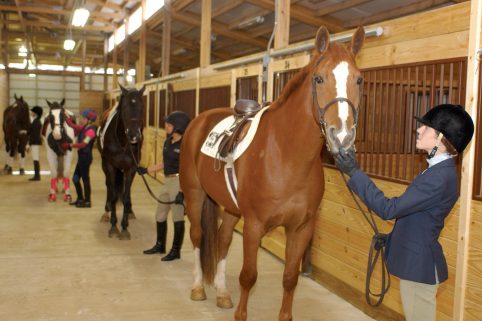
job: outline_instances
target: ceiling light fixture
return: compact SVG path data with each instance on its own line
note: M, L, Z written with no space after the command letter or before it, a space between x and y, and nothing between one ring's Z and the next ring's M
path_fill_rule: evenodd
M252 26L256 24L261 24L263 23L265 19L264 16L255 16L239 23L238 26L239 29L246 28Z
M72 21L72 25L76 27L84 27L90 15L90 11L85 8L79 8L75 10L74 13Z
M63 44L64 49L68 51L72 51L74 48L76 44L76 42L74 40L70 39L66 39L64 42L64 46Z

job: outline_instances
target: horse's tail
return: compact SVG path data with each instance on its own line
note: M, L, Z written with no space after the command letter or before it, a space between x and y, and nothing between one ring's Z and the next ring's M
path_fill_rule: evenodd
M204 282L208 284L212 284L216 273L217 259L218 218L218 206L210 197L206 195L203 205L201 216L201 221L202 233L200 249L201 266L203 273Z

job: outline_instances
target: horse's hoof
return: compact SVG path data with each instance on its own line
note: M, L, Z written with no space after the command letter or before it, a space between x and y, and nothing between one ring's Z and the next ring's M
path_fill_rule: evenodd
M108 236L111 237L115 235L119 235L120 233L117 227L115 226L111 227L111 228L108 233Z
M219 308L226 309L230 309L234 306L233 305L231 298L229 294L224 295L226 296L218 296L216 299L217 305Z
M64 202L69 202L69 204L72 200L72 199L71 195L67 194L65 194L63 198Z
M122 230L122 231L119 235L119 240L130 240L131 238L131 236L129 232L127 231L129 230Z
M109 222L110 220L109 212L105 212L102 216L101 215L100 222Z
M191 290L191 300L196 301L202 301L207 299L206 294L204 288L196 288Z
M56 194L49 194L48 201L51 202L56 202Z
M136 217L134 213L132 212L131 211L128 215L128 219L136 219Z

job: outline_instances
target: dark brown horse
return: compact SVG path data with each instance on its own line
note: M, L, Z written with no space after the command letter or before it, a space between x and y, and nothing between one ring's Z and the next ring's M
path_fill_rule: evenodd
M121 239L130 239L130 234L127 229L128 227L128 218L129 214L133 215L130 191L131 187L141 155L142 141L142 133L144 126L144 115L143 94L145 86L141 90L131 89L126 89L120 85L122 92L117 107L113 110L106 111L102 117L100 131L101 135L98 140L98 145L101 153L102 161L102 167L106 177L107 197L103 219L108 218L108 212L111 212L110 223L111 221L111 228L108 233L109 237L116 235ZM121 224L123 231L119 233L117 226L116 203L121 196L124 207L123 216ZM111 114L110 119L108 114L112 112L116 112Z
M286 258L283 279L284 295L278 319L284 321L292 320L292 303L302 257L313 234L319 206L324 192L324 179L321 155L325 143L333 154L339 153L339 147L352 148L355 139L358 108L361 99L362 77L355 63L355 57L361 48L364 40L364 31L361 27L356 30L349 47L336 43L330 43L329 32L322 26L318 31L310 62L290 81L279 98L264 113L253 141L244 154L233 163L238 180L237 207L227 191L223 170L215 171L215 159L200 153L200 148L211 129L221 120L233 113L227 108L207 111L192 121L185 134L181 151L180 178L191 226L190 234L195 253L194 282L191 294L193 300L205 300L204 284L213 283L217 290L217 305L226 309L232 306L230 295L225 284L226 257L234 228L240 217L244 217L243 242L243 265L239 278L241 288L240 299L235 315L235 321L247 320L247 306L249 293L257 278L257 253L262 237L277 226L283 226L286 234ZM226 211L221 225L218 229L215 205L221 204Z
M18 154L20 155L20 174L24 174L24 163L26 148L28 142L30 126L30 113L28 104L23 98L23 96L19 97L14 94L15 103L7 108L4 112L3 124L2 124L7 155L7 161L4 170L11 175L12 171L13 158Z

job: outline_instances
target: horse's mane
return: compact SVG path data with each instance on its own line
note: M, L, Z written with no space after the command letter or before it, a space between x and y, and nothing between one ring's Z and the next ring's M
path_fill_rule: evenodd
M313 54L313 56L308 64L300 70L291 78L287 84L283 89L279 97L275 100L270 108L275 109L280 107L287 99L292 93L296 89L302 84L306 77L312 69L319 59L319 54Z

